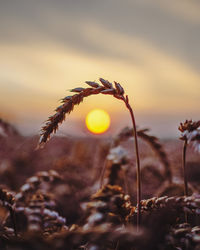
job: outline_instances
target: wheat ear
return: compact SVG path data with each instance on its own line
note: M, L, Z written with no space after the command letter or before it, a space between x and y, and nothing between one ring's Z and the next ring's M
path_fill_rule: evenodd
M163 164L165 171L165 176L169 181L171 184L172 180L172 175L168 158L166 153L164 150L162 145L159 140L156 136L150 135L148 134L149 130L150 129L141 129L137 131L137 136L146 142L150 146L157 156L162 164ZM131 137L132 137L132 132L131 128L127 127L125 127L118 135L116 138L114 143L116 147L120 142L121 141L126 140Z
M89 81L85 82L91 87L87 88L75 88L70 91L77 93L72 96L68 96L62 99L62 105L55 109L56 113L52 116L50 116L45 125L42 127L40 140L38 146L41 149L49 139L51 134L56 132L58 128L59 124L60 124L64 121L66 114L69 114L73 109L75 105L79 105L83 100L86 97L97 94L102 94L111 95L116 98L123 101L130 113L133 126L133 133L135 140L136 157L137 165L137 195L138 211L137 224L139 229L140 219L140 211L141 189L140 164L138 144L137 136L135 119L133 111L129 103L128 95L125 95L123 87L118 83L114 81L114 85L110 82L101 78L99 80L101 84L95 82Z
M141 211L144 212L149 212L166 208L166 207L170 208L170 210L174 209L174 212L180 212L184 213L186 211L191 214L199 215L198 214L198 213L200 206L200 201L199 196L186 196L188 197L182 196L173 196L171 197L165 196L161 197L158 197L160 198L155 197L145 200L141 200Z
M41 171L36 173L36 175L31 177L27 179L25 184L21 186L20 191L16 194L15 198L17 202L24 202L26 199L28 193L31 194L32 194L38 190L43 183L47 182L51 183L62 180L62 178L57 172L53 170L48 170L50 171Z
M15 203L15 199L13 195L11 195L13 194L4 189L0 188L0 205L2 205L4 207L8 208L10 215L13 225L13 229L14 229L15 236L17 236L16 220L15 215L15 208L14 210Z
M172 175L169 162L166 154L164 150L157 137L148 134L146 133L150 130L146 129L142 129L137 132L138 136L149 144L153 150L157 155L160 160L165 168L165 175L168 179L171 184L172 181Z

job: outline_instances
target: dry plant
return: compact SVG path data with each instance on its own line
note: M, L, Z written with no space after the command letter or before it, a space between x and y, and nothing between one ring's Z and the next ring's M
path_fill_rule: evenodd
M66 148L72 148L72 139L66 144L66 139L62 139L64 143L60 152L61 141L58 137L47 150L33 152L33 146L28 157L22 148L18 152L27 158L25 162L18 160L18 164L9 166L2 164L7 158L11 159L10 152L16 145L9 135L0 140L8 143L13 146L4 154L0 163L0 168L5 171L10 168L15 170L8 175L16 180L17 185L12 188L16 192L10 192L0 187L0 250L25 250L29 249L36 250L76 250L162 250L200 250L200 196L198 191L193 189L190 196L187 191L186 154L188 145L192 145L196 151L200 152L200 122L187 121L180 125L181 138L184 142L183 159L183 165L185 181L185 195L183 195L183 185L181 185L182 194L178 193L180 186L175 181L176 189L170 184L173 172L175 178L179 177L178 169L179 164L176 150L171 149L170 160L175 156L176 160L174 165L175 171L171 172L166 154L157 138L148 134L146 129L136 131L133 113L123 89L120 84L115 83L114 87L110 82L100 79L101 85L94 82L86 82L91 88L77 88L71 91L77 94L63 98L63 104L56 109L56 114L49 118L42 131L39 147L43 146L49 139L51 134L57 130L59 125L64 119L66 114L71 112L74 106L80 103L84 98L93 94L107 94L123 101L131 114L134 129L124 129L114 141L111 149L107 148L103 155L94 154L94 148L91 142L86 139L87 147L79 141L66 157ZM123 175L127 168L129 160L127 156L126 145L119 145L122 141L132 137L134 132L137 154L139 158L137 140L137 136L149 144L154 151L164 167L165 175L149 164L144 169L153 173L145 176L145 184L148 190L148 195L153 195L151 183L159 179L161 184L167 184L169 190L173 189L174 194L170 191L163 195L141 200L134 206L132 202L135 198L128 196L121 186ZM108 161L108 183L99 189L95 177L100 173L102 161L91 163L97 156ZM93 153L93 158L84 165L82 160L86 152ZM51 159L57 171L49 170ZM9 187L1 173L1 184ZM140 180L139 178L137 194L140 199ZM137 158L137 170L140 170L140 162ZM26 179L25 183L21 187L21 181ZM183 217L187 214L187 224ZM195 177L198 182L198 175L195 171ZM137 230L140 221L140 231ZM146 157L146 150L142 151ZM37 173L31 177L33 171ZM17 144L20 138L16 137ZM73 160L78 156L79 160ZM36 172L40 169L45 171ZM35 157L37 161L32 162ZM95 178L95 183L91 180ZM50 154L52 158L48 158Z
M127 183L126 176L127 169L128 165L127 165L129 161L128 156L128 152L121 146L116 146L118 147L111 148L107 156L107 159L105 167L106 168L108 173L107 176L107 184L114 185L123 185L121 184L120 183L120 179L122 179L124 183L126 193L128 193ZM104 173L102 173L102 183L103 181ZM101 186L102 188L102 184L101 182Z
M15 200L15 199L12 193L7 191L7 190L0 188L0 205L8 209L10 214L10 216L14 230L15 236L17 235L16 223L15 210L14 206Z
M172 174L168 158L166 153L163 148L162 144L160 143L158 138L156 136L150 135L148 134L149 130L150 129L140 129L138 130L137 131L137 136L146 142L150 146L157 156L160 161L164 167L165 172L164 174L165 178L167 178L170 184L172 181ZM115 147L120 144L120 142L128 139L132 137L132 129L128 127L125 127L117 136L115 139L114 144Z
M196 248L195 246L197 242L200 242L200 227L198 226L192 227L187 223L182 223L184 224L179 224L172 228L166 238L166 240L165 244L171 249L174 249L172 248L176 247L176 249L196 249L200 248L197 246Z
M62 179L60 175L55 171L53 170L49 170L48 172L46 171L41 171L37 173L36 174L36 175L31 177L27 179L25 184L21 187L19 192L17 193L15 197L17 204L21 204L22 203L27 204L25 203L29 202L29 194L32 198L32 194L33 194L38 190L39 190L42 184L45 183L49 183L60 182Z
M124 102L125 105L130 112L133 128L132 132L134 136L135 140L136 159L137 165L137 194L138 214L137 223L138 229L140 222L140 211L141 189L140 163L138 144L135 119L133 111L129 103L128 95L125 95L124 89L119 83L115 82L114 83L115 86L110 82L101 78L99 79L102 85L100 85L96 82L88 81L85 82L91 87L87 88L83 88L79 87L71 90L71 92L78 93L71 96L67 96L62 99L62 105L56 108L56 113L52 116L50 116L45 125L42 127L40 140L37 148L42 148L49 139L51 134L56 132L60 123L64 121L66 114L70 114L72 112L75 105L79 105L83 100L85 98L92 95L101 94L110 95Z
M24 204L18 205L16 208L16 214L18 223L20 226L20 231L34 233L38 234L39 233L44 235L47 236L56 232L58 232L62 229L68 230L67 229L66 225L65 227L66 220L55 211L55 202L52 198L50 194L43 192L40 190L31 195L25 205ZM25 223L21 222L25 221Z
M184 191L186 196L188 196L188 183L187 179L186 162L186 157L187 145L190 143L192 143L194 147L194 149L198 152L200 152L200 120L196 122L194 122L191 120L187 120L183 123L180 123L180 125L178 129L181 131L181 135L180 139L184 141L183 152L183 157L182 164L183 168L184 184Z
M198 215L199 215L200 201L200 197L199 195L197 196L186 196L188 197L182 196L178 196L170 197L166 196L160 197L154 197L146 200L142 200L141 203L141 208L142 212L151 212L157 210L164 209L168 208L170 210L174 209L173 210L180 214L180 212L184 213L186 211L191 214Z
M121 187L116 185L105 185L95 193L85 207L83 217L78 221L77 225L65 225L68 221L57 211L57 207L52 195L46 191L46 185L52 186L55 182L59 184L60 180L59 174L51 170L47 172L39 172L34 176L29 178L20 190L19 194L23 194L22 196L16 195L16 199L2 191L1 198L2 200L14 205L17 219L17 226L18 232L17 237L14 237L14 230L10 227L0 227L0 242L3 250L32 249L48 250L81 249L89 250L93 249L104 250L113 250L134 249L143 250L147 249L154 250L166 250L189 249L187 250L199 249L200 245L200 231L198 226L200 217L200 195L168 197L166 196L160 198L156 197L141 201L141 207L142 219L139 232L136 231L136 222L138 211L138 207L134 207L131 203L129 195L126 195ZM190 224L183 224L183 217L185 210L190 216ZM111 155L111 159L118 162L124 158L117 159L115 155ZM65 199L66 205L69 206L68 200ZM57 193L54 189L55 197Z
M53 170L49 170L48 172L44 171L39 172L34 176L30 177L15 196L15 198L11 195L3 190L0 194L3 201L8 203L10 208L11 204L13 213L10 213L10 217L8 217L6 221L7 225L10 225L10 221L13 222L13 218L15 219L13 225L15 231L16 233L16 224L18 234L26 232L40 234L46 236L52 234L61 230L67 230L66 224L66 220L55 211L56 204L53 198L53 195L48 193L46 185L51 185L55 183L60 183L61 178L57 172ZM16 237L18 235L15 233ZM15 215L15 217L12 216Z

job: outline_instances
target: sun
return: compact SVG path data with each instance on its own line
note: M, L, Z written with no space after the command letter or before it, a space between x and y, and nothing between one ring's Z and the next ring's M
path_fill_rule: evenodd
M87 114L85 122L87 127L89 131L95 134L100 134L106 132L110 126L110 118L109 114L105 111L101 109L93 109Z

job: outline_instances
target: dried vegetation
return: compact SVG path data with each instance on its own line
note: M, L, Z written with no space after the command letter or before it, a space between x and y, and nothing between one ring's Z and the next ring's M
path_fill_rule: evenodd
M199 146L200 122L187 121L180 124L181 138L184 143L183 154L180 142L167 142L163 145L155 136L150 135L148 129L141 129L125 128L111 141L104 139L53 138L43 150L34 151L38 137L28 139L21 136L11 125L0 120L0 146L0 179L1 183L0 192L0 249L7 250L31 249L36 250L44 249L61 250L67 249L88 250L122 250L126 249L135 250L161 250L200 249L200 201L199 186L200 168ZM39 146L44 146L51 134L57 130L59 125L64 119L66 114L71 112L74 106L79 104L86 97L93 94L108 94L124 101L128 105L128 97L124 97L124 90L116 81L114 86L108 81L100 79L101 85L94 82L86 82L91 88L78 88L71 90L77 94L63 98L63 104L56 109L56 114L50 117L42 130ZM135 160L138 156L132 154L132 142L137 136L139 140L142 184L142 198L139 204L136 198L138 194L136 181L137 173ZM138 226L138 213L141 213L140 222ZM182 175L182 166L184 171L184 179ZM186 171L190 167L190 174ZM197 152L193 152L192 146Z

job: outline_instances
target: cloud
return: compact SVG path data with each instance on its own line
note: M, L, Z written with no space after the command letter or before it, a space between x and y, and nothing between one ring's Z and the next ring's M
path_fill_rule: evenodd
M52 101L66 93L62 92L83 83L83 80L96 80L101 76L122 82L129 92L136 96L135 101L139 109L171 109L183 107L191 109L195 107L198 102L200 74L188 64L171 55L154 47L143 40L138 38L133 38L109 31L95 25L87 25L88 32L87 39L92 41L95 46L101 46L105 53L101 55L95 55L73 49L69 46L56 46L53 44L40 44L40 46L16 46L9 45L0 47L2 57L0 75L0 83L3 84L9 82L11 89L18 89L21 105L23 105L23 99L27 99L28 93L32 95L34 93L42 98L46 98L46 102L38 101L38 107L40 103L48 107L50 101ZM107 37L109 42L104 39L101 43L98 38L103 36ZM3 85L3 90L10 91L8 86ZM184 104L185 98L191 101ZM115 109L113 104L110 103L112 109ZM116 39L119 42L114 46ZM21 87L21 91L19 93L19 87ZM105 105L110 102L106 101ZM158 108L159 101L161 104Z
M122 83L129 95L132 103L138 114L151 114L155 116L166 115L170 121L170 116L177 113L195 115L199 113L200 72L199 68L200 58L199 50L200 38L199 30L200 22L197 11L199 4L194 1L187 2L183 0L183 5L179 0L175 0L172 9L170 1L162 4L156 0L133 1L129 0L123 1L118 0L98 1L87 0L83 1L40 0L32 1L20 0L16 2L2 1L0 11L1 26L0 49L1 58L0 65L0 83L1 93L0 104L6 113L13 114L19 118L18 122L41 124L52 112L58 104L58 99L69 94L67 90L79 85L84 86L83 80L98 80L98 77L104 77L110 80L116 80ZM70 116L72 121L81 120L92 107L103 108L111 112L114 120L124 113L124 106L116 100L106 96L90 97Z
M93 24L104 29L132 38L136 37L146 41L161 50L174 55L187 62L197 69L199 69L200 57L200 49L199 51L200 37L199 29L200 27L200 18L198 14L199 7L199 3L193 0L189 1L185 0L174 0L172 6L171 1L144 0L140 1L136 0L132 1L128 0L123 1L119 0L113 0L93 1L89 0L65 1L61 0L55 1L51 0L47 1L43 0L28 1L24 0L18 0L17 2L3 1L0 8L1 30L1 36L0 41L7 43L32 44L50 41L63 46L67 45L74 49L81 50L87 53L98 54L105 53L100 46L95 46L92 41L87 39L89 30L87 30L88 24ZM104 36L97 38L101 41L109 39ZM115 44L119 44L116 39Z

